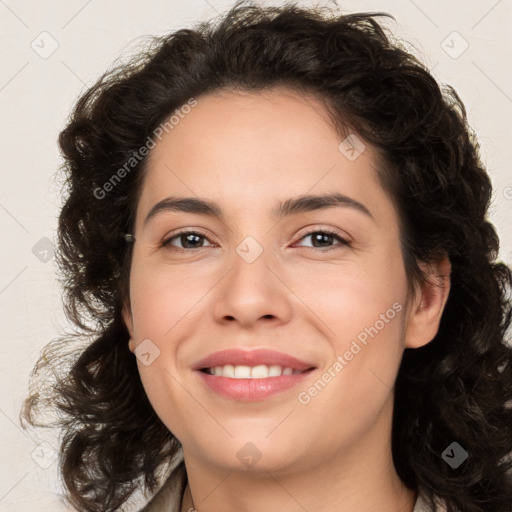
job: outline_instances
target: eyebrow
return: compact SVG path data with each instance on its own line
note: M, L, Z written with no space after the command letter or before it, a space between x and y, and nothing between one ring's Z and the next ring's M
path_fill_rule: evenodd
M374 217L366 206L358 201L345 195L337 193L317 195L304 195L288 199L280 203L272 211L273 216L279 219L301 213L319 210L324 210L337 207L342 207L351 208L368 216L369 218L374 219ZM158 214L169 211L173 211L184 212L203 215L223 219L224 217L222 210L219 205L214 202L208 200L195 197L168 197L157 203L151 208L144 221L145 225Z

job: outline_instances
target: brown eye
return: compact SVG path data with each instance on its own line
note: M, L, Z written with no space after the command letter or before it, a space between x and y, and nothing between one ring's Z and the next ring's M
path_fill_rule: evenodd
M205 235L196 231L184 231L173 235L169 237L162 242L162 247L184 251L183 250L199 249L203 248L203 241L208 240ZM176 239L182 246L175 246L172 242Z
M337 233L332 231L326 230L315 230L308 233L302 236L300 240L303 240L311 236L312 248L317 249L325 248L330 249L334 248L337 246L349 246L351 245L349 241ZM340 243L335 245L331 245L336 238Z

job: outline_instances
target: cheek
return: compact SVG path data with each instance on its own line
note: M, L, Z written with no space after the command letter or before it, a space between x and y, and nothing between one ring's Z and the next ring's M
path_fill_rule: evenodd
M159 264L139 264L135 262L132 268L130 292L135 335L138 340L147 337L161 340L174 336L177 330L181 327L180 322L186 317L188 323L199 313L198 303L209 285L209 281L203 276L197 275L197 271L181 266L172 267Z
M405 309L404 302L406 298L407 288L406 276L400 254L394 255L392 253L383 251L381 257L362 258L337 264L327 263L316 265L314 270L308 267L287 277L288 281L293 283L293 290L306 307L302 309L313 320L316 316L316 323L320 320L327 338L335 341L337 354L342 350L348 341L359 337L364 340L367 329L375 325L379 331L391 331L390 325L394 324L393 334L399 334L400 330L401 316L397 310ZM400 336L391 336L396 340ZM394 303L399 304L393 308Z
M191 325L197 325L200 310L194 306L204 293L196 281L185 272L159 265L141 264L134 258L130 280L131 305L134 324L134 335L137 345L150 340L149 351L152 357L156 356L149 365L143 364L141 358L137 361L140 377L147 396L154 410L167 427L176 435L186 430L187 421L192 420L189 416L193 409L187 401L188 396L179 382L181 369L180 360L181 348L190 333ZM179 416L174 413L177 407L180 411Z
M329 355L324 371L324 376L310 395L306 388L304 397L305 401L314 396L315 406L319 412L335 408L341 415L343 410L357 410L360 415L369 414L368 419L380 408L391 392L403 354L403 330L407 291L407 283L401 255L388 249L378 257L337 266L321 266L314 274L314 279L297 276L300 287L296 293L307 305L311 320L315 322L324 335L320 341L326 348L325 353ZM362 416L352 426L354 433L361 427Z
M317 322L325 334L326 353L330 354L317 380L310 387L298 390L299 402L309 414L308 419L312 429L321 428L327 440L340 435L340 428L348 440L355 440L365 429L374 424L379 412L392 395L392 391L403 353L402 337L406 295L405 278L399 268L371 266L363 269L354 267L345 272L331 273L329 279L322 280L321 273L315 275L315 284L309 283L309 289L303 289L304 296L311 300L312 308L321 321ZM344 424L340 427L340 417Z

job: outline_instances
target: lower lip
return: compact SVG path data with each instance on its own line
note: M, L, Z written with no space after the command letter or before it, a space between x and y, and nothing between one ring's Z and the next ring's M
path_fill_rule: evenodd
M291 389L298 385L306 378L310 375L313 369L298 374L284 375L277 377L246 379L237 379L211 375L201 371L197 371L207 387L225 397L236 400L251 402L265 399L284 391Z

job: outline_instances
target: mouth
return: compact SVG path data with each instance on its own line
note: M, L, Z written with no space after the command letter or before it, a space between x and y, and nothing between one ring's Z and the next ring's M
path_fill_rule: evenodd
M279 365L271 365L261 364L253 366L226 364L201 369L202 372L212 376L223 377L234 379L267 379L290 375L294 375L306 373L314 369L314 366L306 369L296 369Z
M278 365L259 365L251 367L244 365L225 365L221 366L203 368L196 372L205 387L216 395L231 400L242 402L258 402L275 396L283 400L295 399L285 391L291 392L296 386L305 384L305 380L315 371L314 367L303 370L294 370L290 367L282 367Z
M284 401L293 397L285 391L292 392L293 388L304 383L311 373L318 369L311 362L307 362L287 354L268 349L258 349L251 351L236 349L229 349L211 354L199 362L193 367L203 386L215 395L232 400L244 402L258 402L274 396Z

